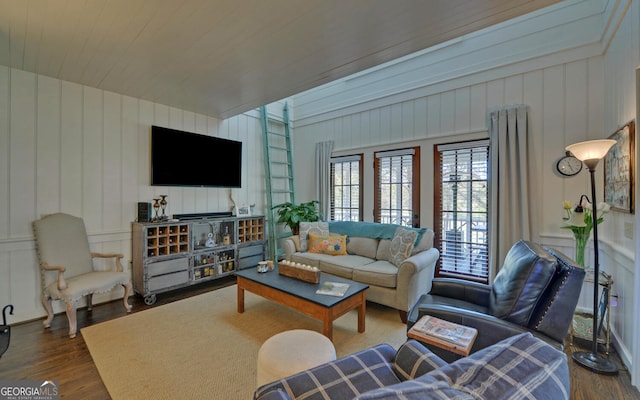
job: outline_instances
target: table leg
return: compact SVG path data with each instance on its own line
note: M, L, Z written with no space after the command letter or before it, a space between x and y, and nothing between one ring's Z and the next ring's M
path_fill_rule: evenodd
M366 298L364 292L363 292L361 298L362 296L362 301L359 307L358 308L358 332L361 333L365 332L365 326L366 304Z
M243 313L244 311L244 289L241 285L239 281L237 284L237 312L239 313Z
M332 340L333 326L333 321L329 318L326 315L323 321L323 335Z

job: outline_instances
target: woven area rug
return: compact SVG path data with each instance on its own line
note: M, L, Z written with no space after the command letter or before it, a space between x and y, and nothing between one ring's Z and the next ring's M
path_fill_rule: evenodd
M104 383L113 399L196 399L209 398L232 399L251 399L256 386L256 371L257 353L262 343L274 334L291 329L308 329L322 332L321 322L245 291L245 313L237 314L236 303L237 286L228 287L84 328L81 332ZM366 332L357 333L357 314L355 310L334 321L333 341L339 358L379 343L388 343L397 349L406 339L406 327L401 322L397 311L368 302L366 318Z

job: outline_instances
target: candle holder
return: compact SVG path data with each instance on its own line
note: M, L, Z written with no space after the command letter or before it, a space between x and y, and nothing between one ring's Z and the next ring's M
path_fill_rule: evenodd
M160 205L162 210L162 214L160 218L162 220L167 220L168 218L168 217L165 213L166 208L167 204L166 197L167 199L168 195L160 195L161 199L160 201Z
M160 219L159 215L160 203L159 203L161 199L157 198L153 198L154 202L153 206L155 214L155 217L153 218L153 222L158 222Z

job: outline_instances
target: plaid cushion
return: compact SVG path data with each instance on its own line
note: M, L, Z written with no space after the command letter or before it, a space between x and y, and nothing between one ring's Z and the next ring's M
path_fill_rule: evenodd
M254 394L254 399L258 400L287 398L279 394L275 397L270 397L270 392L283 389L291 399L303 398L308 400L321 399L350 399L362 393L383 387L393 385L400 382L392 369L392 365L396 352L394 348L386 344L382 344L319 366L271 383L258 388Z
M447 383L443 381L438 381L430 376L426 375L419 380L411 380L403 382L400 384L368 392L356 398L358 400L435 400L449 399L460 400L476 400L483 397L474 397L462 391L453 388Z
M415 379L365 393L357 398L363 400L410 399L485 399L489 400L510 399L530 399L534 400L549 399L569 399L569 372L565 354L542 341L533 337L532 333L525 333L504 340L467 357L433 371Z
M281 389L276 389L266 393L260 397L260 400L291 400L291 399L285 391Z
M396 374L402 381L406 380L410 380L423 375L447 364L447 363L428 349L418 341L411 339L402 345L398 351L394 360L393 369Z

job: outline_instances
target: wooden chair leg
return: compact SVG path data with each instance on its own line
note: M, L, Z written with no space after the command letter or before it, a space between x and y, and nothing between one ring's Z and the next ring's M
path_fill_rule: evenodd
M71 301L66 303L66 312L69 324L69 338L76 338L77 323L76 312L76 306L75 302Z
M44 329L45 328L49 328L54 317L54 315L52 307L52 299L47 294L43 293L41 299L43 306L45 309L47 313L47 317L43 322Z
M132 289L132 285L129 281L128 283L123 285L124 289L123 303L125 308L127 312L131 312L132 308L132 306L128 303L128 299L131 291Z
M92 311L92 300L93 294L91 293L86 296L87 305L87 309L88 311Z

